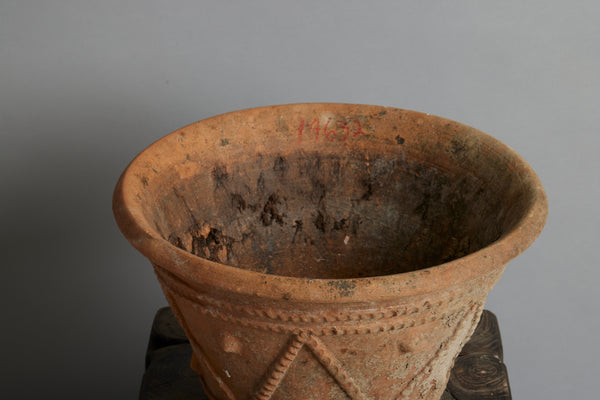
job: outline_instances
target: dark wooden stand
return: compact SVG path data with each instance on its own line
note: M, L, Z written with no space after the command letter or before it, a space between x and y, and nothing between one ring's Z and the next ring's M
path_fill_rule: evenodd
M140 393L140 400L210 400L204 392L197 374L189 367L192 351L188 340L169 307L158 309L152 328L146 356L146 368ZM500 333L496 316L485 309L475 332L458 357L452 370L448 384L442 400L511 400L507 371L503 361L503 354Z

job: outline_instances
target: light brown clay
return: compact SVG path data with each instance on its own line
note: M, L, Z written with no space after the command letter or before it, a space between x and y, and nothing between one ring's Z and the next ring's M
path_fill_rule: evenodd
M119 227L131 243L151 261L168 300L195 349L192 364L212 398L221 400L266 399L439 399L444 390L453 361L476 327L488 292L497 281L507 262L527 248L540 233L547 215L546 194L534 172L514 151L486 134L456 122L416 112L376 106L341 104L296 104L253 109L221 115L189 125L157 141L138 156L124 172L115 190L113 207Z

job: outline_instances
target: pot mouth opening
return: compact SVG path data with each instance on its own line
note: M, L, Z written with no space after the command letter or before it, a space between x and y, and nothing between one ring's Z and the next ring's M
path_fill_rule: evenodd
M162 238L171 244L195 256L221 264L271 275L316 279L348 279L391 275L419 270L446 263L474 253L498 240L520 221L528 199L523 192L510 187L509 181L499 185L472 174L462 174L416 160L400 159L390 154L369 155L362 153L345 155L296 152L285 156L277 153L228 164L216 164L208 168L207 173L180 180L167 179L173 186L156 197L158 207L151 207L148 211Z
M334 118L361 130L360 134L338 127L333 140L337 146L322 146L318 142L300 143L300 135L282 138L280 127L296 125L298 117L282 109L267 118L239 119L216 117L191 125L164 138L143 152L128 169L137 208L154 237L184 251L192 257L218 264L271 276L310 279L341 280L389 276L422 270L464 258L491 246L523 224L540 195L539 180L524 161L510 149L491 137L458 123L405 110L385 109L358 123L360 115L329 111L334 105L322 105ZM303 133L315 134L308 119L301 119ZM339 140L347 132L347 142Z

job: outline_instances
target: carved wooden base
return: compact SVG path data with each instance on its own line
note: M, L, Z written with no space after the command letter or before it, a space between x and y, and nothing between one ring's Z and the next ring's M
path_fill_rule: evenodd
M164 307L157 311L152 328L146 356L146 368L140 393L140 400L210 400L204 392L198 374L191 369L190 364L192 350L186 337L169 307ZM507 371L503 361L502 344L497 320L494 314L485 309L477 328L469 342L465 345L454 366L442 400L511 400Z

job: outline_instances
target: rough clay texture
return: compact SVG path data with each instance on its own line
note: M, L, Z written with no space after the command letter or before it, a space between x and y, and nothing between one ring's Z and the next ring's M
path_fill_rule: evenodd
M452 363L477 324L487 293L499 278L506 263L531 244L543 227L547 210L544 192L534 172L517 154L496 140L472 128L448 120L410 111L382 107L341 104L299 104L238 111L201 121L172 133L145 150L125 171L115 191L114 210L119 226L129 241L151 260L167 298L195 349L192 365L199 374L207 391L214 399L439 399L445 387Z

